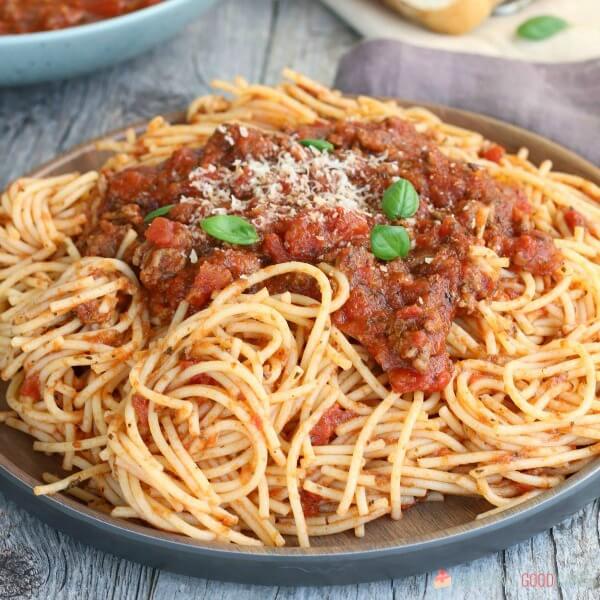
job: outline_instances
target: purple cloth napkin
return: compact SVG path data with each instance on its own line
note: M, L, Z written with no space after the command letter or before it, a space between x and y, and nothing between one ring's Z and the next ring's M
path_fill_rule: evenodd
M554 64L530 63L476 55L448 52L418 47L391 40L368 40L353 48L342 58L337 73L335 86L345 92L400 97L417 101L429 101L490 115L541 134L575 151L595 164L600 166L600 60Z

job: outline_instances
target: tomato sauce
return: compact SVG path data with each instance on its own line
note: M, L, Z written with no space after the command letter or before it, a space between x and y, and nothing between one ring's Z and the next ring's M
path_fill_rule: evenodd
M505 154L505 150L502 146L494 144L489 147L481 152L480 155L481 157L493 162L499 163Z
M325 501L322 497L316 494L307 491L301 488L300 492L300 496L303 512L305 517L312 517L320 515L320 505Z
M586 227L586 222L584 217L575 209L572 208L564 212L564 218L567 225L571 230L573 233L575 228L576 227Z
M310 433L310 437L312 445L327 445L334 436L336 427L341 424L351 419L356 416L353 412L342 409L339 404L336 403L326 411L312 429Z
M149 414L149 400L138 394L134 394L132 398L132 405L136 414L138 427L141 434L144 435L149 432L149 422L148 418Z
M158 4L164 0L0 0L0 34L21 34L57 30L90 23L116 17Z
M160 165L135 167L110 175L89 229L77 242L83 254L113 257L130 228L139 235L124 257L138 272L154 319L167 324L181 300L187 300L191 313L206 307L214 293L243 276L270 264L294 260L317 264L324 260L344 272L350 281L350 297L332 319L344 334L360 342L389 376L393 388L399 392L442 390L450 380L453 366L446 350L446 340L454 317L473 312L477 302L493 295L496 283L470 259L470 246L483 243L500 255L510 258L513 268L552 277L562 265L562 257L549 235L530 228L531 207L523 191L493 179L484 168L445 157L429 138L401 119L391 118L378 123L323 122L283 134L271 134L236 125L220 126L201 150L181 149ZM372 254L369 236L374 225L389 223L381 208L382 193L400 177L412 182L421 199L415 216L401 221L413 243L406 258L383 262ZM207 235L199 225L203 218L217 214L235 214L254 224L260 242L249 246L230 245ZM269 281L271 292L286 290L317 297L314 281L298 274ZM339 423L349 415L335 406L312 431L313 443L327 443ZM330 152L310 152L297 142L304 138L326 138L335 148ZM143 217L166 204L175 206L146 225ZM482 214L486 215L483 241L476 238Z
M21 387L20 392L21 395L27 396L37 402L37 401L41 400L42 395L41 393L39 377L36 375L30 375L26 376Z

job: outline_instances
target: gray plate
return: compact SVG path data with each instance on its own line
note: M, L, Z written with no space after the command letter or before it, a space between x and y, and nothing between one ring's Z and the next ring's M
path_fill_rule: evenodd
M564 484L506 512L475 521L473 516L489 507L482 499L449 498L444 502L419 505L405 512L403 519L397 522L387 518L368 524L365 538L357 539L351 534L342 534L313 541L316 545L307 551L292 547L280 549L241 548L215 543L200 543L177 535L157 531L139 523L114 519L94 511L67 496L35 497L31 488L39 482L44 471L60 471L56 458L33 453L30 437L0 424L0 488L19 504L46 522L83 542L128 559L192 576L266 585L306 585L341 584L404 576L465 562L504 548L548 528L579 509L600 494L600 461L593 462ZM513 151L527 145L534 163L550 158L558 169L583 176L600 184L600 170L581 158L550 141L526 131L487 117L453 109L430 106L445 121L478 131ZM108 156L96 150L93 142L81 146L35 171L38 176L97 168ZM182 114L171 115L172 120L182 119ZM0 410L5 402L0 390Z

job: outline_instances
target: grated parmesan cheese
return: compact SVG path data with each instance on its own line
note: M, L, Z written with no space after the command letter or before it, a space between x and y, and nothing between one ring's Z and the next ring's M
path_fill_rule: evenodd
M197 203L197 221L209 215L220 214L242 214L260 230L281 219L295 216L301 210L308 213L310 219L314 221L322 220L324 209L337 208L372 215L380 213L381 197L366 182L365 173L376 171L379 175L383 169L396 179L397 164L388 160L387 153L376 155L363 155L351 151L321 152L311 147L304 147L296 141L289 141L276 156L268 160L248 156L244 159L237 159L229 166L216 166L200 167L191 172L189 179L191 188L198 192L198 197L192 198L186 197L181 201ZM239 127L240 137L245 137L249 134L245 127ZM228 131L224 130L226 143L232 138Z

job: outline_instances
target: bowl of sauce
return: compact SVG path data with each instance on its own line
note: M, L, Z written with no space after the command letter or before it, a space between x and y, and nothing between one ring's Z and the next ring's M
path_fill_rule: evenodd
M193 19L200 15L215 0L0 0L0 86L14 86L75 77L132 58L173 37Z

